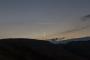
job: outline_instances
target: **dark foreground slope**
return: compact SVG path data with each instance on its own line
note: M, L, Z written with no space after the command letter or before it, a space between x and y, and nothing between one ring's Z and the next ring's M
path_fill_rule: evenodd
M66 44L64 45L66 45L65 48L68 52L71 52L78 56L84 57L85 58L89 60L90 60L90 37L86 37L84 38L72 39L74 41L70 41Z
M78 40L76 41L66 41L69 43L61 44L53 44L47 41L44 41L32 39L14 38L16 39L1 39L0 42L0 60L90 60L90 39L88 36L87 38L77 39L72 39L74 40Z

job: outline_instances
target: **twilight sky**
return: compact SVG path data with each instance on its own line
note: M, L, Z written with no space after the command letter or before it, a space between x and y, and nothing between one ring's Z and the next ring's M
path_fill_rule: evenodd
M60 36L63 35L61 36L68 35L66 36L65 36L66 38L69 35L73 35L70 33L72 32L76 34L77 32L77 36L80 37L82 35L86 36L90 36L90 28L88 27L89 28L84 28L84 31L81 30L83 30L82 28L86 26L90 26L90 19L86 20L88 21L83 21L82 18L87 15L90 15L90 0L0 0L0 38L16 38L14 37L18 38L16 37L25 38L23 37L28 38L43 38L43 39L47 37L48 39L50 35L51 36L53 37L55 35L56 37L56 35ZM68 31L71 31L71 32L69 33L67 34L67 33ZM83 31L86 34L82 34ZM73 32L71 30L73 30L76 32ZM67 32L65 33L63 34L61 33L65 32ZM76 31L74 30L78 30L80 31Z

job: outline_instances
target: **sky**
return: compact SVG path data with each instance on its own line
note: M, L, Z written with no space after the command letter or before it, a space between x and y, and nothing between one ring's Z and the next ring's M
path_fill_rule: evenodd
M69 35L73 35L71 33L71 32L69 33L68 34L66 33L62 34L62 32L67 32L75 29L76 30L80 30L78 31L73 32L72 33L76 33L77 32L77 35L79 38L81 35L88 36L86 35L90 36L90 30L89 32L90 28L88 28L90 27L84 29L85 30L84 33L86 34L82 34L83 30L82 32L83 29L80 29L81 27L82 28L88 25L89 26L90 26L90 19L86 20L88 21L83 21L83 18L89 18L85 16L90 15L90 0L0 0L0 38L38 38L36 39L40 38L45 39L45 38L49 38L50 35L53 39L53 35L54 36L58 35L60 38L61 34L62 36L67 35L65 34ZM78 36L79 35L80 33L80 36ZM88 35L87 33L88 31ZM71 36L70 38L72 38Z

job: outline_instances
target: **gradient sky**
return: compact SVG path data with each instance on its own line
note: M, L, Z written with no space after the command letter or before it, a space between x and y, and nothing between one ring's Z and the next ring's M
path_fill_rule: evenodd
M90 14L90 0L0 0L0 38L4 38L21 37L34 38L38 38L45 37L45 34L49 35L62 33L62 32L74 29L88 25L89 25L90 21L89 19L88 22L88 23L82 21L81 19L82 17L87 15ZM89 29L85 29L87 30L83 32L87 32L88 30L88 34L90 37L89 33L90 35Z

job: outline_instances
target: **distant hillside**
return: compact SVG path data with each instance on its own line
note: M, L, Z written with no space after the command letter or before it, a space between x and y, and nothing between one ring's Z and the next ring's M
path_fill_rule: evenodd
M43 41L34 39L18 38L17 38L1 39L0 42L0 60L90 60L89 55L90 57L90 37L86 37L84 38L72 39L72 42L71 40L67 40L68 43L58 44L54 44L48 41ZM85 39L84 40L84 41L81 40ZM77 41L74 41L75 40Z

